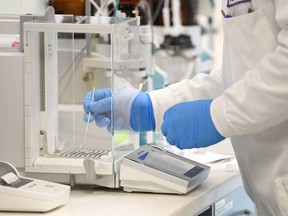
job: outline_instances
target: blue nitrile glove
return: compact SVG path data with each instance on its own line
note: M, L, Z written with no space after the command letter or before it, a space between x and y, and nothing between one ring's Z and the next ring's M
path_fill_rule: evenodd
M100 127L107 127L110 125L111 111L111 88L106 88L108 89L104 89L96 90L94 94L94 98L90 98L92 97L92 91L90 91L85 95L83 104L84 112L85 112L84 117L84 121L87 122L88 120L89 112L91 112L90 122L94 121L95 119L95 123ZM110 126L108 130L111 130Z
M210 111L210 107L212 100L196 100L198 101L186 102L177 104L173 106L166 111L164 115L164 121L161 127L162 132L166 139L169 144L176 145L180 149L187 149L205 147L215 144L225 139L217 130L214 125L211 118Z
M114 100L114 118L115 120L114 125L115 129L120 130L125 130L144 131L155 130L155 125L154 114L151 101L149 95L146 93L140 92L133 88L126 88L119 90L115 91ZM90 118L90 122L95 120L96 124L100 127L107 127L108 131L111 132L111 103L112 99L111 95L111 88L101 89L95 91L93 100L91 101L92 92L88 92L85 97L83 105L85 113L84 116L84 121L88 122L88 116L90 110L92 114Z
M141 132L155 130L155 120L153 108L151 100L149 94L141 92L140 92L135 99L132 104L131 111L130 120L130 124L134 131L139 131Z

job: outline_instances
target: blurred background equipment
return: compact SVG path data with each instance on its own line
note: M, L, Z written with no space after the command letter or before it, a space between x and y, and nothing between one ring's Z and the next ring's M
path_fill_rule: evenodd
M79 17L86 15L102 16L129 17L138 17L140 24L139 32L140 40L142 44L141 49L146 62L146 67L142 74L143 78L141 88L143 90L149 90L161 88L166 85L177 82L183 79L191 79L198 73L210 73L213 66L213 58L212 54L213 48L213 18L214 0L115 0L50 0L48 4L55 8L56 14L73 14L76 20L82 20ZM85 79L90 81L91 73L87 73Z
M212 68L213 59L211 54L212 46L212 33L211 29L212 21L212 9L213 5L211 1L207 2L207 0L157 0L153 2L153 13L154 47L154 53L153 58L155 73L159 73L163 79L164 85L168 85L185 79L191 79L199 72L209 73ZM203 45L203 37L209 37L209 42ZM208 25L204 22L208 20Z

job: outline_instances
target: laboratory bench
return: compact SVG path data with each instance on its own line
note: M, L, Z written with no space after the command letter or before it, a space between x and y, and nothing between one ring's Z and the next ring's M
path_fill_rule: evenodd
M186 195L157 194L143 193L129 193L121 190L100 188L88 189L75 189L71 190L70 199L66 205L45 213L31 213L9 212L0 212L0 216L75 216L96 216L100 215L107 216L168 216L176 216L209 215L213 216L228 215L238 215L234 212L241 214L254 215L245 213L253 212L253 205L243 190L242 182L239 171L214 171L213 166L207 179L199 186Z

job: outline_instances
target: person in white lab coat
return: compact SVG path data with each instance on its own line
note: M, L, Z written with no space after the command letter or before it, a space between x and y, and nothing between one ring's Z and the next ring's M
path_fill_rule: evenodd
M223 20L224 39L223 60L223 71L213 71L210 75L200 74L190 80L185 80L162 89L144 93L130 94L125 107L131 107L131 115L126 120L134 130L143 131L161 129L170 144L175 145L180 148L194 148L205 147L216 143L230 136L236 156L246 191L256 206L258 215L288 215L288 0L223 0L223 12L225 16ZM110 125L109 115L104 115L99 109L104 103L99 103L99 99L107 99L112 95L106 90L106 94L99 92L94 102L90 103L90 97L88 93L84 103L86 114L91 111L96 122L101 127ZM136 117L135 111L140 108L141 124ZM121 126L125 120L121 117L120 123L114 123Z

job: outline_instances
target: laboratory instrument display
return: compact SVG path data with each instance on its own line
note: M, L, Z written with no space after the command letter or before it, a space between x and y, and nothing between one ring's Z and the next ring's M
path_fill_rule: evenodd
M120 167L120 175L121 185L124 189L124 191L132 192L134 191L143 192L166 193L184 194L190 191L202 183L208 176L210 171L210 167L188 159L162 149L157 146L146 145L125 156L122 161Z
M18 172L14 166L6 162L0 162L0 211L14 211L41 212L46 212L55 208L66 204L69 198L70 192L70 188L69 186L30 178L22 177Z

